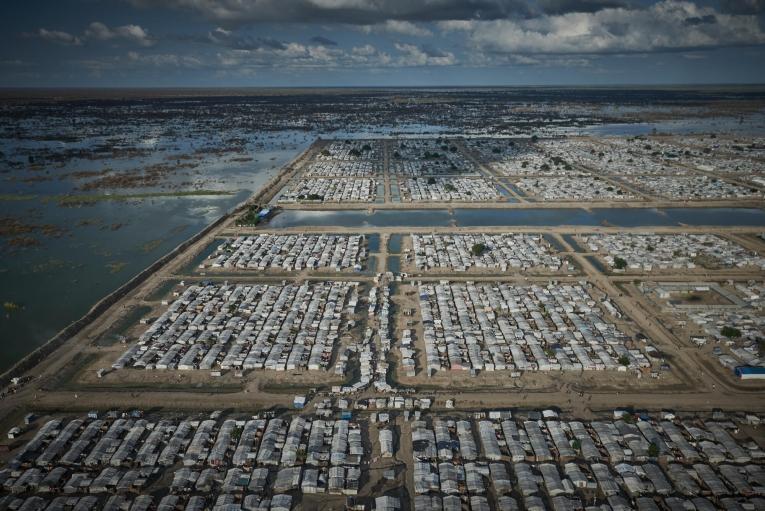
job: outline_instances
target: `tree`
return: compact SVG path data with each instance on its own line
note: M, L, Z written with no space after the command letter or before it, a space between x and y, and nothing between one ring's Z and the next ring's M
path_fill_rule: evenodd
M721 334L726 337L731 338L741 337L741 331L738 329L734 327L728 326L726 326L721 329Z
M649 443L648 452L649 457L655 458L658 457L659 453L659 449L657 444L653 442Z
M618 256L617 255L614 259L614 268L621 270L622 269L626 268L627 264L626 260Z
M581 449L581 442L577 439L573 439L571 442L571 447L576 451L580 451Z
M487 249L486 245L483 243L477 243L473 245L471 249L471 253L475 256L481 256Z
M625 355L623 355L619 357L618 361L621 365L625 366L629 366L630 362L629 358Z
M429 177L427 182L429 185L433 185L436 184L436 179L433 177Z

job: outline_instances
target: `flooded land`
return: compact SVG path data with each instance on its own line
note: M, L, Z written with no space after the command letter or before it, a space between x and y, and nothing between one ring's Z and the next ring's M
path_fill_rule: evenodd
M765 509L765 401L765 95L758 87L657 89L555 88L277 90L61 92L56 99L6 91L0 105L0 317L1 424L9 439L0 443L0 509L515 510L648 510Z

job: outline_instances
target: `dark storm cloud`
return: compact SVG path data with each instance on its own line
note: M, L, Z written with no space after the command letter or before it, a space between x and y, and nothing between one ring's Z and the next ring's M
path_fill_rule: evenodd
M538 4L543 12L547 14L562 14L574 12L591 13L607 8L623 7L627 7L631 4L626 0L539 0Z
M445 20L494 19L513 17L528 17L538 13L539 8L523 0L128 0L134 5L147 8L156 7L165 7L188 10L200 14L208 19L227 26L257 22L341 23L365 25L377 24L390 20L421 22Z
M694 17L689 17L684 20L684 24L692 26L706 24L712 24L717 22L716 16L712 14L699 17L698 16Z

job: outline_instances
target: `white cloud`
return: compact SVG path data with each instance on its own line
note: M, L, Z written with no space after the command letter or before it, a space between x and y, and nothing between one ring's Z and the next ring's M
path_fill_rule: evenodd
M398 61L398 65L405 67L420 66L444 66L453 65L457 62L454 54L450 52L445 52L423 48L410 44L395 43L395 47L400 53Z
M375 54L377 51L375 47L369 44L361 46L352 48L352 52L354 55L365 56L369 56Z
M134 5L148 8L161 7L190 10L218 23L241 24L270 21L312 23L344 23L360 25L373 25L385 23L388 19L414 22L434 20L482 18L491 19L528 14L531 3L526 0L128 0Z
M66 32L54 30L48 30L41 27L35 35L41 39L59 44L68 45L82 45L82 40L78 37Z
M90 24L88 28L85 30L84 37L91 39L100 40L124 39L133 42L142 46L151 46L154 42L147 30L137 25L130 24L111 28L101 22L96 21Z
M416 37L427 37L432 36L432 32L423 26L408 21L388 20L383 23L372 25L363 25L358 28L365 33L391 33Z
M111 28L101 22L95 21L90 24L81 35L75 35L64 31L52 30L41 28L34 34L24 34L28 36L37 37L47 41L59 44L75 46L80 46L85 42L90 40L95 41L104 41L116 39L120 39L134 43L143 46L150 46L155 43L154 39L150 36L147 30L137 25L132 24Z
M374 10L375 4L366 0L308 0L308 4L313 5L322 9L335 10L344 9Z
M204 63L196 57L189 55L183 55L164 53L166 54L143 54L133 51L127 53L128 60L132 63L148 65L156 67L200 68L204 66Z
M285 44L283 48L263 47L255 49L233 49L216 53L217 66L232 70L240 70L266 68L289 70L318 68L327 69L361 68L370 70L397 67L436 66L452 65L457 61L454 54L420 46L400 43L394 45L398 53L392 56L370 44L355 46L348 50L322 45L309 45L294 42Z
M492 52L534 54L587 54L645 52L759 44L765 43L765 37L756 16L720 14L712 8L700 6L685 1L666 0L643 9L608 8L592 13L571 13L553 16L543 16L524 20L462 21L438 23L443 31L465 31L474 48Z

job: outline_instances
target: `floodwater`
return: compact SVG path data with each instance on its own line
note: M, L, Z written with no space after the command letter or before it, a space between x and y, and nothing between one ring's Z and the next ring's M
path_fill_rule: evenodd
M6 369L67 325L85 314L94 304L162 256L246 199L318 136L316 131L238 129L228 132L198 128L187 137L171 133L183 133L189 118L179 117L145 126L139 123L103 128L96 122L89 124L89 136L73 142L36 136L21 140L14 135L15 129L6 129L0 141L0 152L13 167L1 168L0 195L28 196L22 200L0 199L0 220L15 219L36 227L28 234L40 244L26 246L0 245L0 301L21 306L18 310L0 313L0 371ZM459 209L437 210L319 211L288 210L277 214L270 227L326 226L375 228L382 227L608 225L620 226L723 225L765 226L765 212L758 209L693 208L653 209ZM128 170L176 161L207 147L223 147L233 138L247 139L243 156L253 156L252 160L207 152L202 165L168 175L160 186L137 189L116 187L95 192L82 191L86 180L73 177L74 173ZM743 119L682 120L653 123L595 125L585 128L557 127L551 131L572 134L579 132L607 135L650 133L654 131L679 133L721 131L765 132L762 113ZM229 191L231 195L157 198L96 202L91 206L61 207L55 197L67 194L149 193L199 189ZM26 168L39 161L36 151L67 151L114 144L148 149L146 155L117 158L74 158L63 167L54 162L37 169ZM413 122L396 122L396 128L381 129L373 125L323 133L325 137L364 137L386 135L455 133L456 128ZM55 128L47 116L38 116L33 122L21 116L18 128L37 136L39 127ZM388 247L392 255L400 251L400 236L391 238ZM380 237L369 236L370 252L379 254ZM392 256L385 262L390 269L400 267L400 257ZM41 234L39 225L59 229L58 235ZM400 202L400 192L395 179L391 191L394 202ZM384 263L372 256L367 273ZM112 141L118 131L121 139Z
M655 133L674 134L711 133L725 132L752 135L765 135L765 114L758 112L744 117L717 116L705 118L683 119L664 120L651 123L647 122L631 123L612 123L593 126L582 129L569 130L572 134L583 135L583 134L601 136L634 136L647 135Z
M308 226L373 228L378 227L478 226L593 226L609 225L625 227L690 225L695 226L765 226L765 210L753 208L606 208L595 209L551 208L509 209L493 208L475 209L436 210L378 210L371 213L359 210L329 210L320 211L298 210L283 210L271 222L271 226L284 228Z
M403 238L404 234L395 233L397 234L393 234L389 237L388 244L388 252L392 254L400 254L402 249Z
M77 182L61 178L31 184L8 180L0 183L0 194L29 194L28 200L0 200L0 219L17 219L27 224L52 226L59 230L58 235L43 235L38 229L28 234L38 240L39 245L20 247L0 244L0 301L20 305L19 309L0 312L0 371L6 369L69 324L84 315L93 305L168 252L247 199L287 162L311 142L313 137L301 136L285 143L290 134L281 139L274 137L273 147L259 152L257 160L241 164L222 165L214 162L201 168L206 183L202 188L231 191L231 195L187 196L97 201L88 206L64 207L56 203L56 198L69 193L82 194L76 188ZM118 194L168 192L167 188L119 189ZM89 161L75 161L73 169L55 170L62 174L69 170L88 168ZM108 164L113 168L127 163L111 159Z

